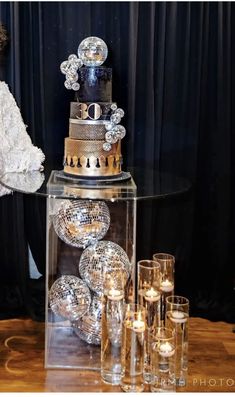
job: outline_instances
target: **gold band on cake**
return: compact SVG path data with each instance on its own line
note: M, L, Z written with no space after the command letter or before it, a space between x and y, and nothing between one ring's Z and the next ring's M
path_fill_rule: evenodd
M107 176L118 175L121 171L121 164L122 160L121 151L121 142L119 141L112 145L112 149L108 152L103 150L103 145L104 141L77 140L69 138L65 138L65 147L64 170L66 173L81 176Z
M97 157L103 156L106 157L110 155L120 155L121 153L121 144L120 139L117 143L113 144L111 150L108 152L103 149L103 145L105 141L98 141L82 140L67 138L65 138L65 152L66 156L68 154L72 156L75 155L79 157L85 156L86 157L94 156Z

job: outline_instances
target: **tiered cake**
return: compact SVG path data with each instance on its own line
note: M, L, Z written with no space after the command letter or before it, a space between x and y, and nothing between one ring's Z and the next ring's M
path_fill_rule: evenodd
M81 42L78 49L78 57L73 54L69 56L68 60L61 63L61 70L66 76L65 87L77 91L76 96L76 101L71 103L70 109L69 132L69 137L65 138L64 163L64 173L74 175L83 178L112 178L121 174L122 157L121 152L121 140L126 134L125 128L119 124L124 115L124 111L117 107L116 103L112 103L112 69L107 67L101 67L107 56L108 50L104 41L96 37L89 37Z

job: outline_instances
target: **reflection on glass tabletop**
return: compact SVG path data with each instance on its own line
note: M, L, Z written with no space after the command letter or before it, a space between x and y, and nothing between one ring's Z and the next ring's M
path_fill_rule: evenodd
M121 177L114 181L100 180L99 181L93 180L88 181L65 175L63 171L45 163L43 172L38 171L34 171L22 173L5 173L0 178L0 183L11 190L29 194L35 194L41 196L59 198L75 198L98 199L102 198L113 201L131 199L138 200L160 198L181 194L186 192L190 189L191 185L190 181L178 176L160 172L150 168L131 167L126 170Z

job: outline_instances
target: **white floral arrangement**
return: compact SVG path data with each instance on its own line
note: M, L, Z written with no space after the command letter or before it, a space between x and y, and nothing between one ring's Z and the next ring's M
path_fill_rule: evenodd
M41 149L33 145L31 139L26 130L27 126L24 124L19 107L5 82L0 82L0 162L0 175L11 172L25 172L37 170L43 170L42 164L45 160L45 156ZM12 191L0 185L0 196L11 193Z

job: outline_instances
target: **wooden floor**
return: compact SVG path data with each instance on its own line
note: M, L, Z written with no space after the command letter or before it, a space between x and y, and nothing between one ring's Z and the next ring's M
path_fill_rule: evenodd
M117 392L122 391L117 387L111 387L102 383L99 376L99 372L84 372L76 370L44 370L44 324L36 323L29 319L0 320L0 392ZM199 318L190 318L189 337L189 378L187 386L176 391L199 392L235 392L235 333L232 332L233 325L220 322L213 323Z

